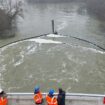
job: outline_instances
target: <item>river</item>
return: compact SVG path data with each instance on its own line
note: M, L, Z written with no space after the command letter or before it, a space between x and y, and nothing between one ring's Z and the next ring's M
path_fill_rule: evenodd
M101 31L100 26L101 22L98 20L88 15L83 3L56 3L58 4L50 3L46 3L40 4L25 4L23 14L25 18L18 17L17 21L18 29L15 37L8 39L0 39L0 47L14 41L26 38L34 37L40 35L48 33L52 33L51 20L54 19L55 21L55 29L60 35L55 36L51 34L48 36L43 36L39 38L34 38L21 41L5 46L0 49L0 86L8 92L33 92L34 86L36 85L40 85L42 91L47 92L50 88L54 88L57 92L58 87L61 87L66 90L66 92L89 93L105 93L105 51L100 48L105 48L105 33Z

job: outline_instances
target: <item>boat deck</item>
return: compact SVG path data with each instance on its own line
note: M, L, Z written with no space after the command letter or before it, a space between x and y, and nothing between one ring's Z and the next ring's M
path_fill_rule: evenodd
M99 96L95 95L96 96L92 95L77 95L79 94L75 95L71 94L72 95L68 94L70 95L66 95L66 103L64 104L69 105L104 105L103 102L103 97L105 96L101 95L103 96L97 95ZM9 104L7 105L35 105L34 101L33 100L33 94L32 93L30 94L8 94ZM44 98L44 102L43 105L47 105L45 100ZM45 97L45 94L42 95Z

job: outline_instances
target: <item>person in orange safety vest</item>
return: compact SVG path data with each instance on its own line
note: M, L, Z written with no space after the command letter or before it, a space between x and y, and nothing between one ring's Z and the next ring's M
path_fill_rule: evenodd
M54 90L52 89L50 89L49 93L46 97L47 105L58 105L57 99L54 95Z
M40 91L40 87L38 86L36 86L34 90L34 102L37 104L42 104L43 102L43 97L41 92Z
M8 101L6 94L1 88L0 90L0 105L7 105Z

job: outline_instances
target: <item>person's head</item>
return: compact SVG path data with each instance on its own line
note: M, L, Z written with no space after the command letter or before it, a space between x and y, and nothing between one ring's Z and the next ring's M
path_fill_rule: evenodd
M40 91L40 87L37 85L36 87L35 85L34 92L34 93L38 93Z
M0 95L3 95L4 93L3 89L0 88Z
M59 93L62 93L63 92L62 88L59 88Z
M49 90L49 95L52 96L54 95L54 90L52 89Z

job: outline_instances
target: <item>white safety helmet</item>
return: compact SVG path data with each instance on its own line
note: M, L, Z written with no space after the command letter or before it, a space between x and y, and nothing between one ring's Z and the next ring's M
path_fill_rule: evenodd
M3 91L0 87L0 93L4 92Z

